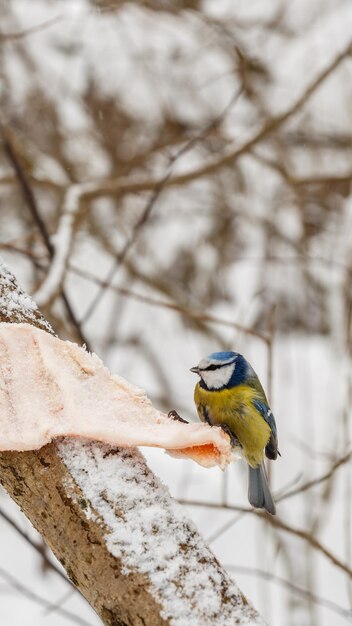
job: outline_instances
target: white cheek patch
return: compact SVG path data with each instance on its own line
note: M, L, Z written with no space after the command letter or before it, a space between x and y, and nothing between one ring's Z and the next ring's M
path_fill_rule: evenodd
M231 378L236 366L235 362L225 366L221 367L215 370L203 371L201 372L201 376L206 385L208 389L219 389L224 386L227 385Z

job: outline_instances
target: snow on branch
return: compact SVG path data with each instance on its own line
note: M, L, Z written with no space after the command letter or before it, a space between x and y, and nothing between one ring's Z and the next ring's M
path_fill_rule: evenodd
M233 624L262 624L233 581L221 568L208 547L185 516L183 508L171 498L167 488L146 468L144 458L138 452L126 450L117 451L103 444L78 444L73 440L59 447L61 455L75 482L86 496L92 507L87 510L87 518L103 520L107 530L105 537L109 551L123 562L125 575L137 570L150 580L152 593L158 603L162 606L161 617L174 626L229 626ZM136 475L143 475L143 482L136 480Z
M17 285L15 279L6 265L0 257L0 322L7 322L16 323L27 322L36 326L50 333L55 334L49 323L41 314L38 310L36 303Z
M134 448L118 448L105 444L74 439L63 439L33 452L0 451L0 481L44 538L66 570L70 578L91 604L106 625L166 626L231 626L235 624L263 626L264 622L255 610L251 607L227 572L221 567L192 524L186 518L181 507L173 501L167 490L148 468L141 454ZM19 288L6 267L0 265L0 297L3 304L0 315L6 335L10 321L15 322L11 342L19 329L26 328L24 336L35 338L19 349L24 366L22 372L23 384L17 379L15 396L20 404L27 392L25 364L37 358L39 368L44 366L44 376L34 384L39 396L31 395L32 413L40 412L43 399L41 385L46 386L48 373L43 364L42 355L36 345L37 330L32 336L27 331L27 323L43 329L45 325L43 319L32 303ZM7 364L6 350L2 353L0 364L4 376L0 386L16 384ZM60 394L51 380L53 420L60 412ZM90 374L76 362L82 378L78 386L86 384ZM89 391L88 382L86 399L94 405L95 397ZM75 385L72 389L72 407L77 399ZM88 413L86 402L81 408L82 418ZM0 415L7 409L2 402ZM132 392L124 382L127 395ZM5 335L1 330L1 343Z

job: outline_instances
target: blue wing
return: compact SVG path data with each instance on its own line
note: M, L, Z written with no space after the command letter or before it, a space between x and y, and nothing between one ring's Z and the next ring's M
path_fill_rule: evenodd
M277 437L277 431L275 419L273 414L270 408L266 403L256 399L253 402L254 406L263 417L270 427L271 430L275 437Z
M253 400L253 404L257 410L263 417L269 426L271 430L271 435L265 450L266 450L266 456L271 459L276 459L278 452L278 444L277 429L275 419L273 414L269 406L264 402L256 399Z

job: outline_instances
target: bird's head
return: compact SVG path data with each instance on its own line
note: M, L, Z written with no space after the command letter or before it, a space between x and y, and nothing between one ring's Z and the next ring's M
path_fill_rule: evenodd
M191 368L191 371L199 375L201 379L201 385L209 390L219 390L225 388L230 388L242 383L246 380L248 364L244 357L240 353L228 351L230 352L216 352L201 360L199 364L195 367Z

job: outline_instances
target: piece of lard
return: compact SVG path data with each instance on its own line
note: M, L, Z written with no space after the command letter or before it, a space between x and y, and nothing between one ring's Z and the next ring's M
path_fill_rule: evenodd
M164 448L174 456L191 458L205 467L217 465L223 468L231 461L232 455L229 437L220 428L201 423L189 424L173 420L153 407L144 391L134 386L120 376L112 375L97 356L71 342L61 340L40 329L25 323L14 324L0 323L0 450L14 450L21 451L38 449L58 437L77 437L100 441L121 447L140 446L152 446Z

